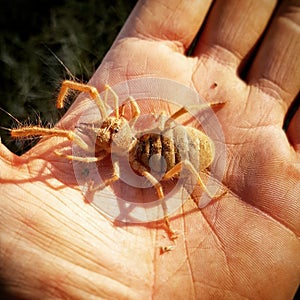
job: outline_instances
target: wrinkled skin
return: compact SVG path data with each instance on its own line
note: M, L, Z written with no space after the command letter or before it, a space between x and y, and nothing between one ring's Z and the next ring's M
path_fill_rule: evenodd
M286 133L281 129L288 109L299 91L300 75L300 38L299 31L300 17L299 2L283 1L277 16L269 23L276 1L217 1L211 10L195 49L189 58L185 54L208 12L210 1L149 0L139 2L108 54L89 82L102 91L104 83L113 85L121 81L142 76L154 76L172 79L194 88L208 101L228 101L217 113L225 135L228 158L223 183L228 189L227 193L200 211L193 201L187 201L171 220L172 226L180 232L175 250L160 255L159 246L167 240L163 226L159 223L144 226L113 223L85 202L74 177L72 163L53 154L55 149L70 149L70 142L57 138L46 138L22 157L16 157L2 145L0 154L1 194L0 210L1 278L9 292L21 298L36 299L173 299L292 299L300 281L300 109L294 116ZM80 96L59 125L72 129L84 106L84 98ZM268 24L270 25L258 48L254 48ZM143 197L142 192L135 197Z

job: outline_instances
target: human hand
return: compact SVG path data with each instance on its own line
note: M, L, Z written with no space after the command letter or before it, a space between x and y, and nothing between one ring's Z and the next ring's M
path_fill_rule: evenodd
M1 144L1 228L1 275L9 289L16 295L31 299L60 298L88 299L95 298L133 299L162 298L206 299L217 298L290 299L299 284L300 274L300 201L299 134L300 114L299 109L292 120L287 135L281 128L289 107L299 91L300 74L299 37L297 25L299 14L291 2L282 2L281 9L270 25L256 52L254 48L267 25L275 6L275 1L232 1L215 2L204 25L203 21L210 5L209 1L196 1L192 3L185 1L140 1L111 49L90 82L101 91L104 83L115 84L122 81L143 76L164 77L194 88L207 102L226 101L226 105L216 113L226 139L227 161L223 182L229 192L200 211L192 201L187 201L171 221L180 234L174 251L160 255L158 248L165 235L163 226L156 224L147 226L114 224L85 202L75 179L72 163L56 156L53 151L59 147L70 147L70 143L64 139L46 138L22 157L16 157ZM87 101L81 95L60 123L65 128L73 128ZM186 52L202 24L204 28L191 57L187 57Z

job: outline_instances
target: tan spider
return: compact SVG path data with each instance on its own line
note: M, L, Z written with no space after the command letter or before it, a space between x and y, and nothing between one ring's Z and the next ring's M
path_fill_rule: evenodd
M103 121L98 127L94 124L81 124L81 133L95 137L95 147L90 147L75 131L55 128L45 128L37 126L29 126L11 130L11 136L16 138L34 136L58 136L66 138L94 156L82 157L67 155L55 150L56 154L67 159L89 163L102 160L112 152L119 157L128 155L131 168L137 173L146 178L156 190L164 212L164 219L171 239L177 238L177 233L171 228L165 203L162 185L149 170L153 170L158 173L163 173L162 180L168 180L173 177L178 177L183 168L187 169L204 191L212 197L198 173L209 167L214 158L214 145L211 139L201 131L193 127L174 124L174 120L188 111L187 107L182 107L166 120L161 116L158 121L161 125L158 133L149 132L136 137L132 129L135 122L140 115L140 110L136 100L131 97L128 98L132 111L132 118L129 122L124 116L124 103L120 108L118 96L110 86L105 85L105 99L103 100L95 87L84 84L66 80L62 85L56 104L57 108L62 108L69 89L88 93L99 109ZM94 189L102 189L120 178L119 160L114 160L113 165L113 176ZM107 115L106 104L108 92L112 93L114 101L114 115ZM222 103L196 105L201 109Z

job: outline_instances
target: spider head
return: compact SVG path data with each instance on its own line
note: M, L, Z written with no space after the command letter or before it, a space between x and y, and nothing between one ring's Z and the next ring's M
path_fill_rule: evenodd
M96 143L98 150L104 150L109 153L113 151L120 155L127 153L133 146L136 139L133 134L132 130L128 122L125 118L108 117L101 125L101 127L97 129Z
M96 124L81 123L79 127L82 133L87 136L91 139L95 141L96 151L105 151L109 153L113 151L120 155L124 154L131 150L136 140L133 133L128 121L124 117L118 118L112 116L105 119L100 126Z

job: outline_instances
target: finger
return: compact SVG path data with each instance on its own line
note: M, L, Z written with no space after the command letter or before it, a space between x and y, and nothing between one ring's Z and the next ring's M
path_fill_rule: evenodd
M147 0L145 1L139 1L119 35L117 41L127 37L135 37L145 39L170 41L174 43L177 48L181 48L183 53L189 47L197 33L206 15L212 1L210 0L185 1L179 0L168 0L164 1L152 0Z
M271 16L276 5L276 0L264 1L258 1L254 0L246 1L232 0L222 1L220 0L213 6L208 18L203 32L193 55L199 56L203 55L212 57L224 64L233 67L234 72L242 60L247 56L258 40L265 28Z
M299 153L300 153L300 103L299 101L299 106L297 110L291 120L288 129L287 134L290 141L295 150Z
M298 92L300 87L300 12L300 8L299 1L289 1L282 4L278 13L272 22L268 30L253 64L249 74L248 81L251 85L257 86L266 93L272 96L283 104L284 110L286 111Z

